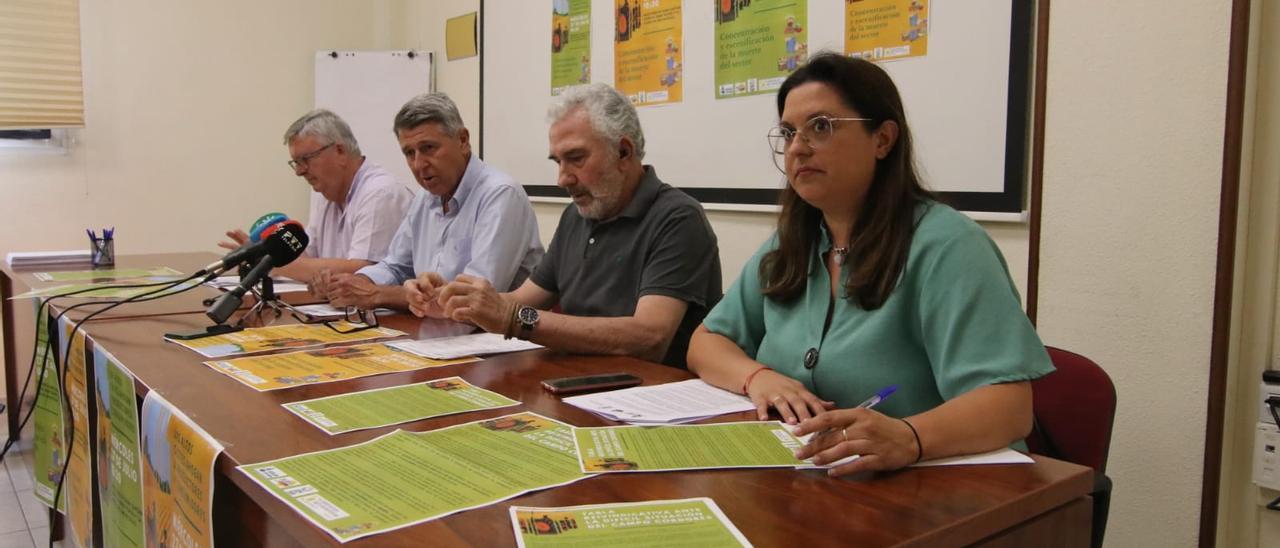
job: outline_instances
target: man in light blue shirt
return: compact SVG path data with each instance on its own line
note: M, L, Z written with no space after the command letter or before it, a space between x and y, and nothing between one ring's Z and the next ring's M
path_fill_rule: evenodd
M416 196L391 242L386 258L351 274L337 275L312 284L336 306L408 308L403 283L420 273L435 272L452 279L460 274L484 278L495 286L513 290L523 282L543 255L536 219L523 188L512 177L472 156L468 134L454 103L444 93L429 93L412 98L396 116L394 129L407 162L417 181L427 192Z

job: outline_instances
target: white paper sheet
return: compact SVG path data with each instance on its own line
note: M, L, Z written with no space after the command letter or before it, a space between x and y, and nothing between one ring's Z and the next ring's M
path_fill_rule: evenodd
M503 335L487 333L465 335L389 343L390 346L432 359L452 359L460 357L513 352L543 348L541 345L519 339L504 339Z
M303 292L307 291L308 289L306 284L282 277L273 277L273 291L278 294L286 293ZM223 290L229 290L241 284L239 275L224 275L216 278L206 283L206 285Z
M645 386L565 398L562 401L611 420L639 424L678 424L724 414L755 410L755 405L745 396L735 394L710 385L700 379L650 386Z

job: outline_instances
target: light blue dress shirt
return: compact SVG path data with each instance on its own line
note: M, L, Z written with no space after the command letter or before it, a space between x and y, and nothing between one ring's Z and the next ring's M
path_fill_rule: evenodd
M472 156L445 214L441 197L423 191L416 196L392 240L385 259L356 271L380 285L397 285L424 272L436 272L449 282L461 273L485 278L500 292L510 291L522 284L544 253L534 212L522 187L510 176Z

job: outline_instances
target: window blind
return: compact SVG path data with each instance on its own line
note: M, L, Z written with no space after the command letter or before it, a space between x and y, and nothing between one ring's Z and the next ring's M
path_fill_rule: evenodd
M0 129L84 127L84 117L78 0L0 0Z

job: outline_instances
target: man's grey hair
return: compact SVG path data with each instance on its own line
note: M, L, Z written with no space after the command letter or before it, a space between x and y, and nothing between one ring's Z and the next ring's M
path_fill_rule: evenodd
M316 109L304 115L291 124L284 134L284 144L288 144L298 137L314 137L332 143L342 143L351 155L360 156L361 152L357 141L349 125L338 115L326 109Z
M636 109L624 95L611 86L603 83L594 84L574 86L566 89L548 111L548 121L553 124L581 108L585 111L592 127L597 134L612 146L617 144L624 136L634 142L636 158L643 160L645 141Z
M412 129L427 123L437 123L441 125L443 132L452 137L456 137L464 127L463 122L456 105L444 92L432 92L415 96L405 103L394 119L393 131L398 135L402 131Z

